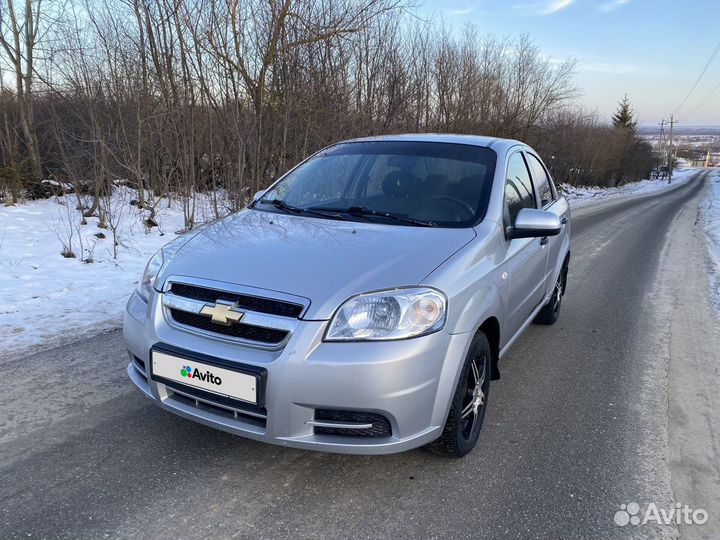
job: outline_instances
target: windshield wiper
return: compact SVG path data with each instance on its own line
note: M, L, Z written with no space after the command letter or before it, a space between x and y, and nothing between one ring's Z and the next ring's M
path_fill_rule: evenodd
M357 217L363 217L367 219L371 219L371 217L379 217L416 226L429 227L435 227L438 225L431 221L418 220L404 215L378 211L365 207L357 206L346 208L335 208L317 207L309 209L315 211L322 211L344 213Z
M285 212L285 213L296 214L302 213L302 210L299 208L288 204L284 200L275 198L270 200L260 200L259 203L262 204L267 204Z
M260 199L257 203L264 204L268 204L286 213L298 215L303 214L309 214L314 215L328 219L333 219L344 220L341 214L347 214L356 217L363 217L369 220L373 217L378 217L415 226L428 227L434 227L438 226L434 222L418 220L404 215L378 211L365 207L359 206L355 206L347 208L339 208L317 207L303 208L294 206L287 203L284 200L275 198L276 199L266 200Z
M257 201L261 204L268 204L286 213L295 215L306 214L314 215L328 219L335 218L342 220L344 219L340 216L336 216L334 212L328 213L329 212L324 212L322 208L303 208L294 206L287 203L284 200L275 198L270 200L261 200Z

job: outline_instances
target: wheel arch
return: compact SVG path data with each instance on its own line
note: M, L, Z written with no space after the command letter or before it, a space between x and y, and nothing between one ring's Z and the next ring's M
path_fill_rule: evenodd
M565 256L561 265L560 270L563 274L563 289L562 294L564 297L567 287L567 275L569 271L570 255L570 251L568 250Z
M499 367L500 334L500 325L498 319L493 316L490 316L480 325L476 333L483 332L487 338L491 348L492 357L491 360L491 380L496 380L500 378Z

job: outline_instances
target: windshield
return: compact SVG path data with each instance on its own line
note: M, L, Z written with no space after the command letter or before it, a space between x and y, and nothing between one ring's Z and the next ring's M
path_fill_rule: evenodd
M465 227L473 226L484 217L494 173L496 153L488 148L462 144L395 141L370 141L337 144L321 152L288 174L251 206L264 210L338 219L381 221L389 224L413 226Z

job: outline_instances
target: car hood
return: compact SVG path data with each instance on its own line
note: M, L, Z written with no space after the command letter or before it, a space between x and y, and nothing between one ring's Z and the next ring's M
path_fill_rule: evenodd
M301 296L309 300L310 304L303 319L328 320L336 308L348 298L356 294L387 288L417 285L445 260L475 237L474 229L455 229L389 225L376 223L352 222L281 214L246 209L205 227L184 244L172 257L160 277L160 283L170 275L205 279Z

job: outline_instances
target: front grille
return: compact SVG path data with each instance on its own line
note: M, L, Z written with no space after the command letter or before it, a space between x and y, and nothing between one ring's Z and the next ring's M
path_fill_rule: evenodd
M221 324L213 323L209 317L176 309L170 309L170 313L173 319L178 323L205 331L241 339L253 341L266 344L278 344L285 340L288 334L288 331L269 328L265 328L246 324L238 323L226 326Z
M206 411L230 419L237 420L241 420L246 423L260 427L266 427L266 418L248 414L241 410L237 410L223 406L219 404L206 401L201 401L190 396L177 392L173 392L172 396L168 399L191 406L202 411Z
M275 299L263 298L249 295L217 290L181 283L172 283L170 289L173 294L184 297L204 301L210 303L214 303L221 300L236 304L238 308L256 312L287 317L298 318L304 309L302 305Z
M388 437L392 435L391 425L388 419L382 415L368 412L316 409L315 414L315 421L321 421L351 423L373 424L371 428L363 429L352 429L314 426L314 433L320 435L356 436L357 437Z
M226 396L210 392L170 380L162 378L152 377L163 384L169 389L183 394L190 398L196 399L221 407L233 410L244 411L251 415L265 417L267 416L267 411L265 407L250 403Z

